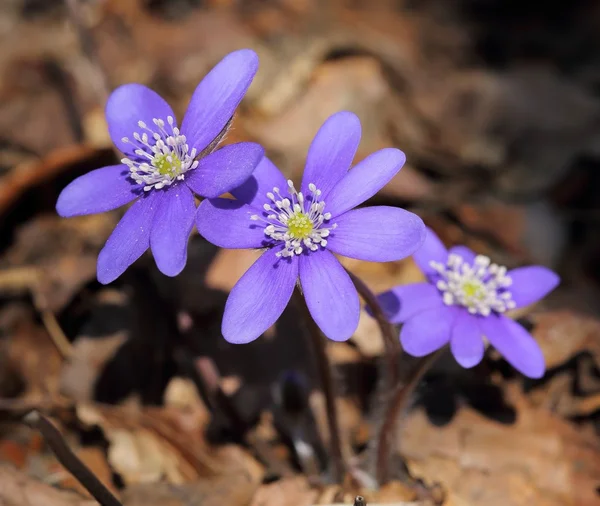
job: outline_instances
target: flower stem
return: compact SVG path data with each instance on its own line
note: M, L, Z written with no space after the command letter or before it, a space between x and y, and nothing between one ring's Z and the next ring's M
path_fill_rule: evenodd
M41 432L47 444L52 450L61 464L71 473L101 506L123 506L115 497L100 481L90 470L73 452L68 446L57 428L45 416L34 410L25 416L24 420L27 424Z
M390 391L398 381L398 365L401 348L400 348L398 334L393 325L387 319L384 312L375 295L361 279L350 271L346 269L357 291L371 310L372 314L378 325L382 334L387 359L386 370L382 384L382 391Z
M327 420L329 432L330 447L333 477L336 483L342 483L346 474L347 467L342 454L341 440L335 394L335 388L330 364L326 352L326 343L321 333L319 328L312 318L303 296L297 287L294 294L296 304L303 314L307 331L307 335L310 341L325 398Z
M421 358L405 382L398 385L393 394L385 411L382 425L377 436L375 451L376 455L376 478L380 486L384 485L389 479L389 468L391 460L391 455L394 449L393 441L394 437L397 419L406 412L412 398L412 394L425 374L437 360L446 348L441 349L425 357Z

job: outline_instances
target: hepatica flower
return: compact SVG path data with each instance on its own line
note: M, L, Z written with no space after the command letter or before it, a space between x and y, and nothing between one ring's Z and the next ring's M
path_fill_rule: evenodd
M221 331L228 342L245 343L254 340L277 320L287 305L298 279L311 315L327 337L340 341L350 338L358 324L360 306L358 296L349 276L333 253L370 261L392 261L408 256L420 246L425 236L425 228L420 218L402 209L383 206L354 209L376 193L400 170L405 160L404 154L396 149L384 149L371 155L349 170L360 140L361 131L359 119L350 112L340 112L329 118L319 130L309 149L302 182L298 189L265 157L250 179L232 192L236 200L212 199L203 201L198 210L197 227L203 236L218 246L228 248L264 248L264 252L236 284L227 300Z
M100 282L109 283L119 276L151 246L159 270L172 277L181 272L187 260L187 243L196 212L194 193L206 197L217 197L246 181L265 153L258 144L248 142L229 145L217 150L217 146L224 136L236 108L246 92L258 68L258 57L252 50L239 50L228 55L211 70L196 88L180 128L171 107L155 92L139 84L128 84L120 87L111 94L105 109L110 136L115 146L125 154L121 164L100 168L76 179L63 190L55 207L61 216L68 217L109 211L134 201L108 239L98 258L97 273Z
M505 315L508 310L524 307L541 299L558 285L560 279L553 271L541 266L527 266L508 271L505 267L492 263L488 257L476 254L464 246L456 246L447 251L439 238L429 229L425 243L414 255L414 259L427 278L427 282L399 286L379 296L379 300L393 323L403 323L400 339L405 350L413 356L424 356L448 344L458 363L465 368L473 367L482 360L485 346L484 337L500 352L513 367L525 375L534 378L542 377L545 370L543 354L533 337L520 325Z

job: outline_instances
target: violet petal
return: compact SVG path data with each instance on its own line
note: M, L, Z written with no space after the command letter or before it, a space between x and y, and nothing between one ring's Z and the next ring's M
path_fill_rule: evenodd
M431 262L435 262L443 264L445 267L448 257L448 251L437 235L428 227L426 227L426 237L421 247L415 251L413 258L420 269L426 276L434 274L437 272L431 267Z
M249 87L258 69L259 62L257 54L249 49L243 49L231 53L224 57L201 81L194 92L182 123L181 131L187 138L190 149L194 148L199 152L209 145L223 129L234 113Z
M243 248L259 248L265 245L266 239L264 232L265 225L258 221L251 220L251 216L258 213L262 216L262 212L236 200L219 198L204 200L199 206L196 217L196 225L199 232L205 239L218 246L224 248L238 249Z
M456 315L456 308L450 307L441 304L436 308L422 311L406 321L401 330L400 335L401 344L406 352L411 355L418 357L424 356L429 354L448 344L452 333L452 329Z
M480 363L484 355L485 347L481 330L479 324L479 318L469 314L467 310L460 310L456 318L452 332L450 344L451 350L457 362L464 368L470 368Z
M390 290L379 295L377 298L389 321L396 324L405 322L420 312L441 306L442 302L441 294L437 288L429 283L415 283L417 284L400 285L395 287Z
M271 200L267 198L267 193L272 192L274 188L278 188L283 192L287 192L287 182L285 178L278 168L265 156L261 160L250 177L241 185L231 191L231 194L237 199L263 212L263 205L266 203L272 204Z
M409 256L420 247L425 238L425 228L422 220L415 214L400 208L384 206L376 206L351 210L331 220L337 225L328 238L328 248L341 255L361 260L383 262L399 260Z
M136 148L133 143L126 143L122 141L124 137L135 143L133 137L134 131L141 134L145 131L137 124L141 120L150 129L157 131L152 119L161 119L167 122L167 117L171 116L175 119L174 112L166 101L151 89L141 84L131 83L119 87L112 92L107 102L105 112L110 136L115 146L125 154L130 157Z
M467 247L462 245L458 245L450 248L448 252L450 254L457 255L461 257L465 263L470 264L468 265L473 265L475 259L477 254Z
M324 334L330 339L336 341L345 341L350 338L358 326L360 311L360 305L357 292L349 276L342 266L332 253L326 250L322 250L300 256L299 270L300 280L306 303L313 318Z
M152 191L142 197L132 204L109 237L104 247L99 253L97 265L97 276L100 283L107 284L115 280L148 249L153 219L161 197L160 192Z
M196 194L209 198L214 198L224 194L239 186L248 179L264 155L264 150L259 144L248 142L243 142L225 146L200 160L197 168L186 173L185 182Z
M182 183L165 191L160 203L158 204L151 231L150 244L157 266L162 273L168 276L176 276L182 271L186 264L188 239L192 229L196 210L194 197L189 189Z
M551 270L542 266L528 266L511 270L507 274L512 280L512 284L508 289L517 308L523 307L539 301L555 288L559 284L560 280L559 276Z
M355 166L337 183L327 196L325 212L329 212L335 217L361 204L374 195L398 173L405 161L405 156L403 152L394 148L385 148L370 155Z
M250 342L257 338L276 322L289 302L295 286L298 274L298 259L281 259L276 256L277 248L266 251L248 270L236 284L232 290L227 300L222 325L222 332L224 337L229 343L242 344Z
M535 340L521 325L509 318L501 315L493 315L481 319L481 329L489 341L504 357L514 368L526 376L533 378L540 378L544 375L545 369L545 364L543 354L539 346Z
M321 199L325 199L331 190L347 173L355 156L361 137L361 126L358 117L353 113L346 111L341 111L329 117L320 128L313 140L308 151L301 188L305 196L311 195L308 187L311 182L322 192Z
M63 217L70 217L104 212L113 210L131 202L143 192L129 177L129 169L123 164L110 166L94 170L77 178L62 190L58 198L56 209L59 215Z

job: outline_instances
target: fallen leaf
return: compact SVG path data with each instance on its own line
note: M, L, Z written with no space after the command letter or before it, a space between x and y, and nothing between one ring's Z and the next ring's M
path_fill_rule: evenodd
M511 388L511 400L517 407L518 417L515 425L504 425L482 417L470 408L464 407L457 413L451 423L443 427L435 427L430 424L422 411L413 411L402 425L399 434L399 447L406 458L412 474L431 484L439 482L447 492L447 505L524 506L534 504L548 506L589 506L597 504L597 488L600 481L600 445L592 430L581 430L543 409L534 407L516 388Z
M85 499L74 492L59 490L35 480L20 472L4 464L0 464L0 504L8 506L97 506L96 501Z

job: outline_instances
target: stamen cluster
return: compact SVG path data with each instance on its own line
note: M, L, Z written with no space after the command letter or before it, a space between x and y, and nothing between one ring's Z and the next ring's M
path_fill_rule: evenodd
M144 121L138 121L138 125L142 130L141 134L136 131L133 135L133 142L125 136L121 141L131 144L135 147L133 153L139 157L136 161L126 157L121 161L130 168L130 177L137 183L145 185L143 190L148 191L154 188L158 190L179 180L183 180L187 171L194 169L198 166L199 162L195 160L197 152L195 148L190 150L187 141L186 136L181 134L179 128L175 126L173 116L167 116L167 127L165 121L157 118L152 119L157 130L150 129Z
M472 266L459 255L450 253L446 265L431 260L430 264L440 277L437 281L436 286L442 293L444 303L448 305L458 305L466 307L470 314L488 316L491 312L502 313L515 307L515 303L512 299L512 295L507 289L512 283L512 279L506 275L507 269L491 262L489 257L481 255L476 256Z
M287 190L289 197L282 196L279 188L275 187L267 195L272 204L266 203L262 206L268 214L265 218L255 214L249 218L266 222L265 235L275 241L283 242L285 246L283 250L277 253L277 257L289 257L302 254L305 247L311 251L317 251L319 246L325 247L330 233L337 225L328 223L332 217L330 213L324 213L326 203L319 199L322 193L312 182L308 186L311 195L305 197L302 192L296 190L292 181L288 179L288 186Z

